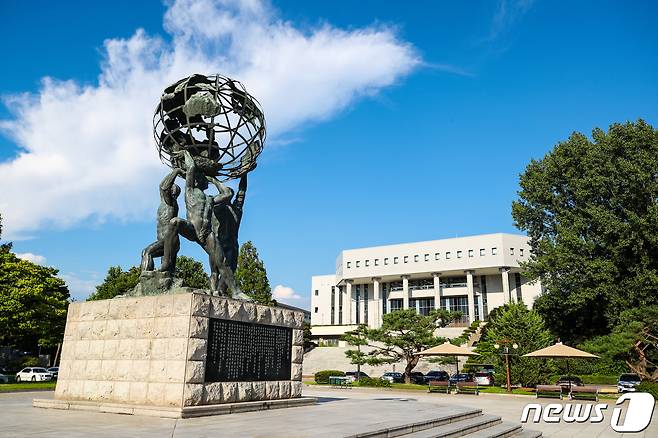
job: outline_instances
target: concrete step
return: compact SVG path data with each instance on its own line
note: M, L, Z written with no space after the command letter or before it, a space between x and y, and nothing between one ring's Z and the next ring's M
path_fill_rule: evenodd
M512 437L516 438L541 438L542 436L542 432L533 430L527 430L525 429Z
M451 424L455 424L472 419L482 417L482 411L478 409L473 409L454 413L448 413L439 417L405 424L396 424L388 422L382 422L378 428L369 431L347 436L346 438L387 438L403 436L415 436L411 434Z
M405 438L450 438L462 436L495 426L501 423L501 417L486 414L475 417L454 422L440 426L416 432L409 433L404 435Z
M503 422L494 426L474 432L474 433L467 435L467 438L497 438L516 437L522 432L522 428L520 424L516 424L507 422Z

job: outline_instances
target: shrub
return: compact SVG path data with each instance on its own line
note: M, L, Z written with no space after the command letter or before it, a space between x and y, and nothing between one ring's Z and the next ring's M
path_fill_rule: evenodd
M358 380L358 386L377 387L391 387L391 383L390 381L379 378L362 377L362 378Z
M316 383L321 384L328 384L329 382L329 377L334 376L345 376L345 373L343 371L335 370L322 370L324 371L319 371L315 373L314 378Z
M41 366L40 363L39 358L34 356L24 356L20 361L20 368L31 367L36 367Z
M658 400L658 383L656 383L645 380L640 383L641 384L637 386L637 391L641 392L645 392L649 393L653 395L654 399Z

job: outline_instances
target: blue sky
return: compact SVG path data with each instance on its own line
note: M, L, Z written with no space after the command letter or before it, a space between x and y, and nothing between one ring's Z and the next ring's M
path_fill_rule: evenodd
M138 164L127 174L118 160L93 171L117 176L117 186L97 184L85 175L87 163L56 153L72 143L85 155L87 130L111 128L106 148L113 148L132 118L121 119L132 106L95 117L97 125L71 126L62 111L49 110L44 76L100 90L99 76L112 61L106 40L140 42L135 32L141 27L149 45L172 46L180 40L204 53L204 62L189 64L241 72L247 88L265 96L265 111L272 130L257 169L252 173L240 240L253 240L266 265L272 286L284 285L288 303L309 306L310 275L332 273L340 249L494 232L515 232L509 209L518 189L518 176L530 159L539 158L574 131L589 133L592 128L640 118L658 126L658 6L653 2L566 1L416 2L341 1L325 2L278 1L262 6L267 11L246 11L229 0L211 6L253 26L247 36L269 35L284 26L309 39L323 30L338 43L319 38L305 51L270 70L249 68L263 54L250 45L245 55L222 49L230 38L241 38L239 30L214 35L212 21L198 24L205 39L185 34L183 22L202 18L193 15L180 18L174 5L157 2L22 2L9 0L0 5L4 23L0 31L6 67L0 71L4 135L0 139L0 209L16 252L42 256L46 264L58 267L78 299L103 278L109 265L138 265L140 250L153 239L158 180L166 171L165 166L144 168L150 179L147 187L134 173L143 173ZM128 160L150 160L155 151L148 132L151 115L149 109L129 115L147 122L131 129L138 134L124 141L142 149ZM35 168L17 164L18 153L33 153L31 141L45 144ZM282 32L269 56L283 58L284 49L299 47L282 41L289 33ZM284 77L311 74L308 87L287 85ZM102 92L86 101L91 113L105 104ZM80 182L74 187L57 179L68 169ZM182 253L204 260L202 252L186 243ZM35 121L44 117L53 127L40 133ZM145 107L154 106L157 98L144 93ZM63 87L69 93L81 104L80 92ZM88 192L78 193L75 187L89 184ZM39 168L53 172L43 181ZM163 14L169 10L169 24L163 26ZM124 91L139 94L139 85ZM25 132L18 136L11 134L22 126ZM344 61L351 50L358 56ZM312 56L317 46L319 61Z

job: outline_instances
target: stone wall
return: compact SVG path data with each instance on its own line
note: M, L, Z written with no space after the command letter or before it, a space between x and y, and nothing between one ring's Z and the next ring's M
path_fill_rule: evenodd
M198 293L118 298L108 300L72 303L69 307L55 398L61 400L75 400L173 407L182 407L246 401L284 399L300 397L303 350L303 313ZM293 328L291 381L228 382L204 383L209 318L215 318L288 327Z

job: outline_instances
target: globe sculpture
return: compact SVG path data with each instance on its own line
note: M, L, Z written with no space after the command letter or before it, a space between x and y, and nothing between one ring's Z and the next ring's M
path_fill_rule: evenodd
M171 168L182 168L183 151L189 151L199 168L207 175L217 177L222 181L238 178L254 167L258 156L262 151L266 134L264 115L258 101L247 92L243 84L220 74L210 75L195 74L178 81L165 89L157 106L153 119L155 139L160 159Z

